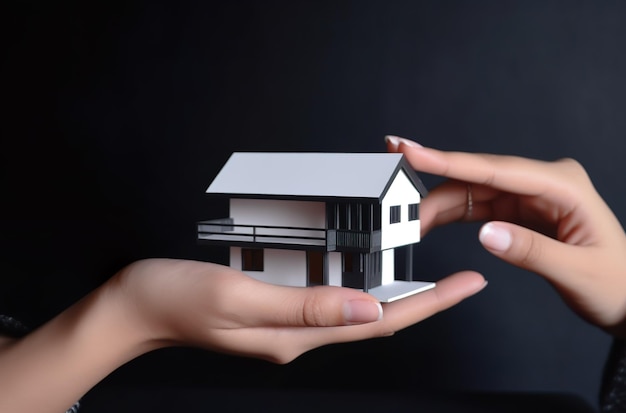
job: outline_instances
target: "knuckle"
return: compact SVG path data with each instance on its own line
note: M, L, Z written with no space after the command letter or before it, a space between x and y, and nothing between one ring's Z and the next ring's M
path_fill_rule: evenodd
M540 261L542 254L542 250L537 242L536 238L533 234L529 234L526 238L522 244L520 258L519 262L522 267L532 267L536 263Z
M583 165L577 160L573 158L569 157L566 157L559 159L555 162L562 167L567 174L574 176L578 178L587 178L588 176L587 172Z
M488 170L486 175L481 180L480 184L490 187L493 185L496 178L496 169L493 167L494 163L498 161L499 157L496 155L484 153L479 153L481 154L476 154L480 157L488 164L492 167Z
M571 167L580 168L581 170L584 169L582 165L579 161L574 158L570 157L564 157L559 159L555 162Z
M559 167L560 177L563 183L567 183L567 186L572 194L578 194L582 187L593 191L593 183L588 173L582 164L574 158L566 157L555 161L555 164Z
M303 303L302 310L301 319L304 325L314 327L324 326L325 324L324 309L322 303L315 294L311 294L305 298L304 305Z

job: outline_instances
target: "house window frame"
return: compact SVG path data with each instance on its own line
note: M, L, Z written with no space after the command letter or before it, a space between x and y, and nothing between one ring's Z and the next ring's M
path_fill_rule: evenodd
M414 221L419 220L419 203L413 203L408 205L408 220L410 221Z
M241 261L242 271L260 272L264 272L264 249L256 248L242 248L241 253Z
M389 207L390 219L390 224L393 224L401 222L401 206L399 205L393 205Z

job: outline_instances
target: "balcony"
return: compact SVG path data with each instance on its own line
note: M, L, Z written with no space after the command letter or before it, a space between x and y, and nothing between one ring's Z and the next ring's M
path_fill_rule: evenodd
M219 219L197 222L197 236L199 242L207 244L265 248L300 249L306 250L311 249L330 251L370 252L380 250L381 238L379 230L371 232L303 227L281 226L235 224L232 218Z
M381 231L363 231L336 229L329 229L327 232L327 251L336 251L369 252L380 251L381 247Z

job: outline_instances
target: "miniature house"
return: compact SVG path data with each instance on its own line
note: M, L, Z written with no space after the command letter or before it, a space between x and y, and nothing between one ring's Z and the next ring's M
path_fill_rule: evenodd
M229 199L229 218L198 222L198 242L202 244L230 246L230 266L262 281L291 286L332 285L363 289L386 303L433 287L434 283L413 281L413 245L420 241L419 205L422 197L426 195L425 187L401 154L381 153L239 153L233 153L206 191L210 195Z

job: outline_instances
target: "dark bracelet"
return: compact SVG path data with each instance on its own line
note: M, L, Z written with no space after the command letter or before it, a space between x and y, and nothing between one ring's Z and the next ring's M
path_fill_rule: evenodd
M602 413L610 413L626 412L626 341L615 339L611 348L608 359L605 366L604 375L600 396L600 405Z
M14 338L18 338L22 337L28 333L29 329L23 324L17 320L11 317L4 315L0 315L0 335L4 336L8 336Z
M66 413L78 413L78 411L80 407L80 402L76 402L71 408L66 411Z

